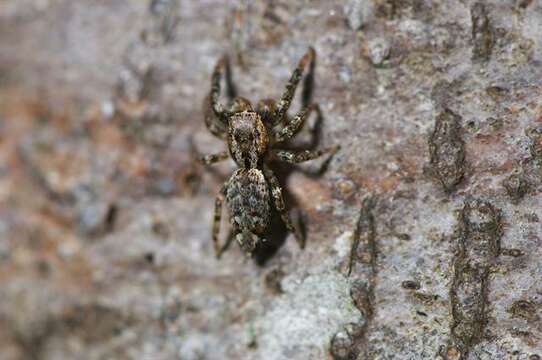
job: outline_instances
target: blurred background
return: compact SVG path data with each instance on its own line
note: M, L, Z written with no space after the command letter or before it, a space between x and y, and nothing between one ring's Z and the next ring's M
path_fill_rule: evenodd
M415 0L255 0L1 0L0 5L0 359L424 359L447 358L537 360L542 356L542 234L541 215L542 111L542 5L538 0L442 1ZM214 196L235 167L230 161L207 169L194 162L195 151L215 154L227 146L208 132L203 121L212 68L221 55L229 54L236 91L254 102L263 98L279 98L295 65L310 45L317 53L312 85L306 90L321 109L321 118L311 118L294 146L343 145L322 172L323 159L295 167L276 167L292 210L303 221L308 241L303 251L278 223L271 228L273 242L260 259L246 259L236 244L217 261L210 241ZM480 253L486 273L472 288L453 269ZM487 255L486 244L462 255L460 244L469 248L473 230L501 246L500 254ZM464 222L465 206L475 197L495 211ZM468 222L493 224L503 232L485 233ZM303 102L297 99L290 112L298 111ZM224 218L221 239L227 237L227 222ZM458 325L471 335L457 335Z

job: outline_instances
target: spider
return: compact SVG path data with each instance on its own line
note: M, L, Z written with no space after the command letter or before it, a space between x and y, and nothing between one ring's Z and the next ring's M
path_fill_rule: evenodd
M314 159L327 153L334 154L340 146L333 146L318 150L292 151L281 149L281 145L297 134L312 111L317 110L317 105L313 104L303 109L292 118L287 117L287 112L294 96L295 91L302 77L303 71L307 64L313 65L316 51L311 47L303 56L294 71L279 102L269 99L261 100L254 111L248 99L236 96L227 108L219 102L222 76L225 68L227 85L229 77L229 64L226 56L222 57L214 67L211 83L211 89L205 103L210 108L205 118L206 126L213 135L226 141L229 149L215 154L200 156L199 161L208 166L232 157L238 168L222 186L216 198L212 231L212 236L215 253L218 259L234 237L247 255L251 255L260 241L265 241L263 236L270 221L272 206L278 211L288 230L293 233L301 248L304 244L304 239L299 229L294 226L286 208L280 184L268 164L274 159L294 164ZM218 237L220 229L222 206L225 199L233 232L223 246L219 245ZM233 94L232 88L228 88L229 95Z

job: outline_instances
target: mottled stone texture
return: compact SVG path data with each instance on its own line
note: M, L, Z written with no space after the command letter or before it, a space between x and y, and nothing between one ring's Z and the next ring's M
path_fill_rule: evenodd
M542 354L542 2L534 0L409 0L285 1L157 0L153 1L5 0L0 2L0 359L34 359L352 359L539 359ZM216 153L227 148L205 128L205 103L213 65L226 51L230 55L234 87L228 90L251 99L279 98L294 66L310 45L317 51L314 75L290 112L298 111L302 97L320 105L321 118L313 116L292 146L343 146L321 173L323 159L297 167L274 168L284 186L293 217L305 223L307 246L301 250L277 219L272 219L268 241L255 259L247 259L236 244L217 261L212 250L211 225L215 195L234 168L230 161L208 170L194 162L195 152ZM224 216L222 239L227 238L227 220Z

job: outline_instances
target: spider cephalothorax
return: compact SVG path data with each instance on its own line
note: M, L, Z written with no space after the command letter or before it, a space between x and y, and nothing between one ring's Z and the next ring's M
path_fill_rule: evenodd
M304 241L300 231L294 227L285 206L281 188L275 175L268 165L269 160L279 160L291 163L299 163L316 158L326 153L334 153L338 146L312 151L297 151L279 150L282 144L297 134L315 106L309 106L290 119L286 114L291 102L305 66L314 59L314 51L311 47L300 61L286 87L285 92L278 103L268 99L260 101L255 111L248 100L240 97L234 98L227 110L218 100L220 93L220 82L224 68L228 69L226 58L219 60L213 72L211 91L206 102L212 110L205 118L205 123L212 134L227 141L228 151L202 157L201 161L206 164L212 164L231 157L239 167L222 187L215 203L215 213L213 227L213 243L218 257L228 245L230 239L235 238L246 253L251 254L263 237L269 224L272 203L280 214L288 230L292 231L302 247ZM218 242L222 207L225 198L233 230L233 235L222 248Z
M266 127L263 123L259 114L252 111L244 111L234 114L229 118L228 129L228 143L230 154L239 167L250 168L257 168L261 159L266 153L269 141Z

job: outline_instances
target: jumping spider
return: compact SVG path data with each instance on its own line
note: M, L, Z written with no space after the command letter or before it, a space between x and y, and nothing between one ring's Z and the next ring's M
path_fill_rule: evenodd
M260 101L254 111L248 99L236 96L227 110L219 101L222 74L226 68L226 78L229 74L227 58L223 56L217 63L212 74L211 89L206 103L211 109L205 119L206 126L213 135L227 141L228 151L200 157L200 161L208 166L231 157L239 167L223 185L215 201L214 219L212 235L216 256L219 257L234 237L245 252L250 255L260 241L266 241L261 238L270 222L272 201L289 231L294 233L298 243L303 247L304 241L300 231L294 226L286 209L280 184L268 164L273 159L295 164L314 159L324 154L337 152L338 145L319 150L290 151L279 149L283 144L299 132L312 111L318 108L314 104L303 109L291 119L286 114L302 76L303 70L309 62L313 66L315 54L314 48L309 48L294 71L278 104L273 100L268 99ZM233 230L232 235L223 246L219 246L218 237L220 227L222 207L225 198Z

